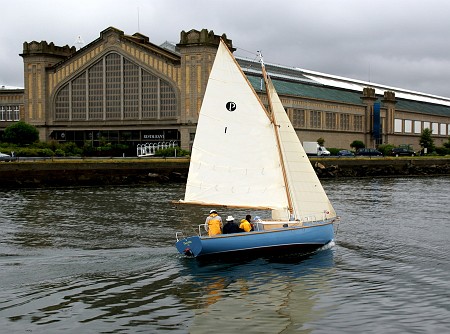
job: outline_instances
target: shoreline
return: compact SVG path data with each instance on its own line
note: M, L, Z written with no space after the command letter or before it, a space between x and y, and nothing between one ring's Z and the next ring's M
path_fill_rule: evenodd
M134 185L155 183L179 182L186 183L189 166L189 158L155 158L86 158L30 159L0 163L0 187L10 189L79 186ZM445 157L418 157L348 158L338 157L310 158L311 163L320 179L333 178L395 177L412 176L450 175L450 156Z

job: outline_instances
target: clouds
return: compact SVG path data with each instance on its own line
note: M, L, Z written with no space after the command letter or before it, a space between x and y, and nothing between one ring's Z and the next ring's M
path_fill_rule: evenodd
M233 41L238 56L254 58L257 50L262 50L266 62L301 68L438 95L450 96L450 44L448 40L450 25L448 18L450 4L443 0L430 0L426 2L417 0L375 1L347 0L280 0L276 1L236 0L221 1L205 0L184 1L172 0L132 0L125 2L114 0L81 0L76 3L46 0L40 2L19 0L2 4L3 11L7 13L2 22L3 32L0 36L0 83L12 86L23 86L23 63L20 56L23 41L44 40L60 45L74 45L79 34L87 44L98 38L100 32L110 26L123 30L127 35L139 31L149 37L151 42L160 44L167 40L178 42L181 30L202 29L214 30L216 34L226 33Z

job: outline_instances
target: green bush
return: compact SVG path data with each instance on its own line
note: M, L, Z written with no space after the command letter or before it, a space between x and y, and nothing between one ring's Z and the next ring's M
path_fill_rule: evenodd
M161 149L156 151L155 154L156 157L174 157L176 152L176 156L179 157L184 156L188 156L189 154L189 152L180 148L181 147L173 147L175 148L171 148Z
M34 157L38 156L38 149L33 148L29 148L22 147L17 149L15 152L16 157L17 156L24 157Z
M58 148L54 149L55 153L59 149L63 151L65 156L78 156L82 154L83 150L77 146L74 142L68 142L61 145L60 144L60 148Z
M39 132L36 127L22 121L16 123L9 126L5 129L3 137L3 141L15 144L22 145L28 145L35 142L39 140Z
M51 149L47 148L43 148L25 147L20 147L15 150L15 156L22 157L51 157L55 155L53 151Z
M54 152L50 149L49 148L45 148L43 149L39 149L38 152L38 156L41 157L50 157L54 156Z
M64 150L60 149L56 149L55 152L55 156L62 157L66 156L65 155L65 154Z
M386 156L390 155L390 153L395 146L391 144L386 144L382 145L379 145L377 149Z
M84 156L92 156L94 154L95 150L95 149L90 141L85 141L83 147L81 148L82 152L81 154Z
M450 154L450 149L445 147L435 147L435 150L436 154L444 156L445 155L446 155Z
M338 152L342 149L336 148L328 148L327 148L329 152L330 150L330 155L334 156L338 155Z
M354 140L350 145L350 147L356 150L360 149L361 148L365 148L365 144L361 141L357 140Z
M450 149L450 137L449 137L447 142L443 144L445 148Z

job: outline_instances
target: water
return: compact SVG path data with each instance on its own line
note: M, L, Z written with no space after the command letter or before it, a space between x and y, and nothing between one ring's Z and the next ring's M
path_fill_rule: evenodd
M248 260L242 263L202 263L179 256L174 247L175 232L204 220L209 208L185 207L174 209L169 200L182 198L183 185L140 187L72 188L64 189L0 191L0 333L212 333L441 333L450 331L450 256L447 249L450 233L450 177L423 178L325 180L324 186L337 211L342 217L335 246L301 258ZM221 213L240 216L241 212L231 211Z

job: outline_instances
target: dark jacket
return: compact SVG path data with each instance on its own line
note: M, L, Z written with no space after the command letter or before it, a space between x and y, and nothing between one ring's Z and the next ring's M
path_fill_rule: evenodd
M234 233L243 232L236 223L233 222L235 221L229 221L231 222L227 222L223 227L223 233L225 234Z

